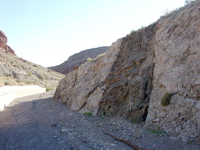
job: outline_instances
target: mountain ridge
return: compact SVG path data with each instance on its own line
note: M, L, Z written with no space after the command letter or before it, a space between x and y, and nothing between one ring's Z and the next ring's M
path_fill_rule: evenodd
M59 65L50 67L47 67L47 68L52 70L66 75L68 73L72 71L78 67L83 64L87 61L87 58L91 58L92 59L96 57L98 55L102 53L106 52L109 47L107 46L100 46L102 47L93 48L84 50L78 53L76 53L69 57L68 60L67 60Z

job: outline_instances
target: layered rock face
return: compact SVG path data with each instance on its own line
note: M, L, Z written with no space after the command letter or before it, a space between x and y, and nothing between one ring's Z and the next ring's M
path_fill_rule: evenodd
M52 70L66 75L67 74L72 71L76 69L81 65L85 63L87 60L87 58L91 58L92 59L96 57L98 55L103 53L107 51L109 47L106 46L102 47L94 48L82 51L69 57L68 60L57 66L49 67L47 68Z
M3 52L8 54L15 55L15 53L10 46L7 45L7 38L5 34L1 31L0 32L0 48L3 48L0 50L3 50Z
M149 128L159 127L172 135L176 138L180 138L184 141L196 140L200 135L200 83L200 16L200 1L197 1L171 14L162 18L155 23L143 29L141 29L119 40L110 47L106 54L96 59L81 66L76 70L68 74L65 78L61 80L54 96L55 99L60 99L72 109L82 113L91 112L94 114L111 116L118 115L123 117L135 123L146 121L146 127ZM167 105L161 104L161 101L167 92L169 96L163 100L168 102Z

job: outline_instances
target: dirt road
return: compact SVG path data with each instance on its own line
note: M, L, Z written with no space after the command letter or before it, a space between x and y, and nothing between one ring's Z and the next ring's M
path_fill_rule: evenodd
M94 150L98 149L107 150L115 150L146 149L159 149L157 150L166 149L187 149L196 150L200 149L199 145L185 143L178 141L169 140L168 138L164 138L159 135L154 134L146 130L128 122L122 118L106 118L97 116L83 115L71 110L65 105L52 99L54 91L16 99L6 108L0 113L0 150L39 150L57 150Z

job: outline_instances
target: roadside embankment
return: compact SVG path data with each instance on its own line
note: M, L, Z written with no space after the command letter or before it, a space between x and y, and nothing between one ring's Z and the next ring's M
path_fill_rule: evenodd
M0 87L0 111L1 111L8 105L16 98L27 96L40 93L46 92L46 89L38 86L6 86L4 87Z

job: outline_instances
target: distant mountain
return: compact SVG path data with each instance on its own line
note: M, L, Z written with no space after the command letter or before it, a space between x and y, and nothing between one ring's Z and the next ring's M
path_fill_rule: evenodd
M17 85L36 84L45 87L49 89L54 89L57 85L59 80L65 76L61 74L48 69L39 65L33 63L21 58L17 57L14 51L6 44L7 42L7 38L5 34L1 31L0 32L0 87L6 85Z
M59 65L51 67L49 67L47 68L52 70L66 75L68 73L80 66L80 65L85 63L87 60L87 58L92 58L92 59L96 57L96 56L105 52L106 52L109 47L108 46L105 46L101 47L95 48L84 50L69 57L68 60Z

